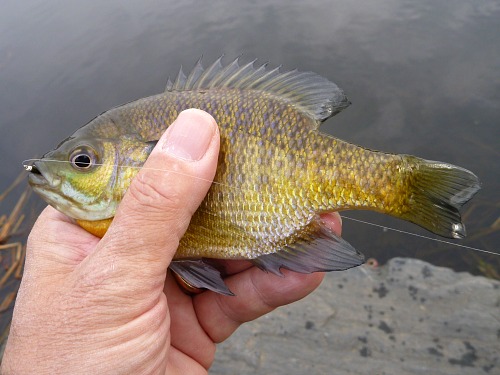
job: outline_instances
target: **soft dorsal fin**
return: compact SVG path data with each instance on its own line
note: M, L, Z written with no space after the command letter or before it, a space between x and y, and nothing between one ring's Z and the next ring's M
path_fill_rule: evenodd
M323 121L338 113L349 105L349 101L343 92L337 85L322 77L312 72L300 72L296 70L281 73L279 67L268 71L266 63L255 68L255 60L240 67L239 58L227 65L222 65L222 56L206 69L202 67L201 58L187 77L181 68L174 83L168 80L166 91L179 91L198 90L216 88L227 88L251 90L256 90L271 93L294 104L311 117L318 121Z

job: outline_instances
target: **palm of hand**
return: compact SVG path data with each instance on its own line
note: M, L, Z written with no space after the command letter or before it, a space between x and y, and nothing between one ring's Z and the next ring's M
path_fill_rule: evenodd
M71 222L67 217L48 207L36 225L30 237L25 280L19 295L16 310L16 319L12 326L14 350L24 353L23 346L28 345L33 358L23 358L26 364L32 363L38 373L44 373L44 363L48 372L90 373L98 368L100 373L176 373L205 374L214 360L215 344L228 338L239 325L263 315L277 307L300 299L315 289L322 279L322 274L305 275L284 271L287 277L281 278L267 274L243 261L221 262L228 273L225 281L236 296L232 297L209 292L189 297L181 290L171 274L152 270L143 270L140 279L135 279L109 254L117 255L117 251L107 252L102 250L111 246L128 252L136 250L136 256L141 257L140 249L126 248L126 236L115 236L112 245L104 239L100 241ZM15 337L18 329L23 331L22 337ZM35 263L39 269L32 270Z

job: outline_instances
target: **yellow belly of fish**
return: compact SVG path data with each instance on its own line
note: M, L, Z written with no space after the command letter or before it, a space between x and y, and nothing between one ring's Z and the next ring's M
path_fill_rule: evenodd
M114 218L103 219L105 220L92 221L80 220L76 220L77 224L84 229L94 235L100 238L102 238L108 229L113 219Z

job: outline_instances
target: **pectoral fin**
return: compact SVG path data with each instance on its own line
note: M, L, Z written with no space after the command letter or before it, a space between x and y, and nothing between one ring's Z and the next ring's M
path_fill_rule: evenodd
M260 256L252 261L259 268L277 275L282 275L280 268L284 268L293 271L301 273L305 273L333 271L339 271L358 266L364 263L364 256L354 248L347 242L333 232L322 222L318 219L310 224L308 233L292 244L275 253Z
M100 238L104 236L108 229L113 219L114 218L109 218L107 219L100 220L94 221L80 220L76 220L76 223L81 227L90 233Z
M192 287L197 288L204 288L221 294L233 296L234 295L229 289L224 282L219 271L215 268L202 260L174 260L170 265L170 269L178 275Z

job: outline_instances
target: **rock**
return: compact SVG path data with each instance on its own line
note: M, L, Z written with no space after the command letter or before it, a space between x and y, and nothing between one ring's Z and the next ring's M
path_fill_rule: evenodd
M472 374L500 374L500 282L439 267L414 259L394 258L387 265L377 268L363 267L327 275L322 285L315 293L296 303L279 309L270 314L243 326L228 340L219 346L210 374L364 374L413 374Z

